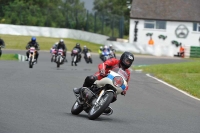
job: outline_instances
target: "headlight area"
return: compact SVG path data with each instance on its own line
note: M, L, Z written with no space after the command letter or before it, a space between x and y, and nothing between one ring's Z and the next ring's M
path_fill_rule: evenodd
M121 87L122 86L124 82L122 77L118 76L115 76L113 79L113 84L117 87Z

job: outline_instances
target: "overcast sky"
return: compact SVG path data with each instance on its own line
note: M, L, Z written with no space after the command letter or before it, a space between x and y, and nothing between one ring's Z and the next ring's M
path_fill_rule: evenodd
M90 11L92 11L93 5L94 0L80 0L81 2L85 2L85 8Z

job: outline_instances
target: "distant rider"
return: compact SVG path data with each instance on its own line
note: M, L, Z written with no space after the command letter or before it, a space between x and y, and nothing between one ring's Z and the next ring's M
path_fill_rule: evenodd
M84 46L83 49L82 53L84 54L84 58L88 57L87 56L87 54L90 50L91 53L91 50L86 47L88 46Z
M5 47L5 45L4 40L0 38L0 45L1 47Z
M109 46L110 52L111 50L113 55L115 59L116 57L115 52L117 51L113 48L111 44Z
M27 57L26 61L30 60L28 59L29 57L30 49L29 51L30 47L34 47L36 50L35 55L36 53L35 57L36 63L38 60L39 54L38 50L39 52L40 48L38 42L36 41L36 37L32 37L31 40L32 41L29 41L26 47L26 48L28 51L26 53Z
M61 49L63 50L63 55L66 61L67 61L67 57L66 59L67 53L66 55L67 48L65 44L63 39L60 39L58 44L56 48L57 54L58 52L58 50Z
M78 54L78 60L81 61L81 56L82 58L81 54L82 50L80 44L78 43L76 43L76 45L73 49L75 48L79 49ZM72 55L72 50L71 52L71 57Z
M6 46L5 45L4 40L0 38L0 58L2 54L1 48L2 46L2 48Z
M106 45L105 45L102 50L102 55L101 53L100 58L103 62L104 60L104 55L105 57L104 52L108 52L108 54L110 54L110 50L108 46Z
M56 44L53 44L52 48L50 49L50 53L52 53L52 50L56 50L57 46L58 46L58 42L54 43Z

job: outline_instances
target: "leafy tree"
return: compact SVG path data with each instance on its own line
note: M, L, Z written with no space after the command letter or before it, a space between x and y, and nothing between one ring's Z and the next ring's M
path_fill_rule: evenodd
M97 11L98 12L103 12L107 14L113 14L121 16L124 16L125 20L125 34L127 35L129 32L129 16L130 16L129 12L130 12L128 8L127 9L126 1L128 0L111 0L113 1L109 0L95 0L94 2L94 6L93 10Z

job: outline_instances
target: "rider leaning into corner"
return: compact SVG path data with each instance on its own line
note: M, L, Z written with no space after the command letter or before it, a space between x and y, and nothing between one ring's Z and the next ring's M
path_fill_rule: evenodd
M90 51L91 53L91 50L87 48L86 44L83 48L82 54L83 53L84 54L84 58L86 58L88 52Z
M35 57L36 63L37 63L39 55L38 50L39 52L40 48L38 42L36 41L36 37L32 37L31 40L32 41L29 41L26 47L26 48L28 51L26 53L27 57L26 61L28 61L30 50L29 52L30 47L35 47L36 51L36 56Z
M87 76L85 79L84 84L83 82L83 87L87 87L90 88L96 80L100 80L105 77L106 77L106 76L109 72L109 70L111 70L116 67L122 68L128 75L127 83L128 81L129 83L130 77L130 70L127 68L131 67L131 66L134 61L134 55L132 53L128 52L124 52L121 56L119 60L115 58L112 58L108 60L103 63L99 64L98 67L99 71L94 74L95 75ZM80 88L74 88L74 92L78 95L82 87ZM121 95L126 95L126 91L128 90L128 85L124 91L122 91ZM109 109L105 112L109 113L112 111L108 108L106 109ZM116 97L114 101L118 100L117 99ZM93 89L92 91L94 91ZM81 102L81 99L80 100Z
M67 48L65 44L63 39L60 39L58 44L57 45L56 50L57 52L55 53L58 53L58 50L61 49L63 50L63 54L66 61L67 61L67 57L66 59L67 53L66 55Z

